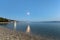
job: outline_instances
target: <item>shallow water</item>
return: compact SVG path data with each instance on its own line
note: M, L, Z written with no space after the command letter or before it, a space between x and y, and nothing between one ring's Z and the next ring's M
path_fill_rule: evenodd
M17 22L16 30L18 31L22 31L25 32L28 24L30 25L31 29L31 33L43 36L50 37L55 37L60 38L60 23L46 23L34 22L27 23L23 22ZM13 23L9 23L5 25L0 25L1 26L11 29L14 29L14 24Z

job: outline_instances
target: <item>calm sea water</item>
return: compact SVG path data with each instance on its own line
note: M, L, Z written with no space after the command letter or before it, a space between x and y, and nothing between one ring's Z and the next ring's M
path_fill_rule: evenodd
M34 22L27 23L23 22L17 22L17 26L16 29L17 31L21 31L25 32L28 24L30 25L31 29L31 33L39 35L48 37L49 36L57 37L60 38L60 23L46 23ZM1 26L11 29L14 29L14 24L13 23L9 23L5 25L0 25Z

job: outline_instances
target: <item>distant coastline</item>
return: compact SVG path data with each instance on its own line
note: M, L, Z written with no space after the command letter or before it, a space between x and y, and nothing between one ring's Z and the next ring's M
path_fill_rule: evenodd
M34 23L60 23L60 21L39 21L37 22L31 22Z
M14 20L9 19L1 17L0 16L0 20L1 24L3 22L7 23L6 22L16 21Z
M9 19L1 17L0 18L0 24L8 24L9 22L13 22L14 20Z
M43 21L43 23L60 23L60 21Z
M7 18L0 17L0 23L7 23L17 21L15 20L7 19ZM60 23L60 21L38 21L38 23ZM19 21L22 22L28 22L26 21ZM29 21L32 22L34 23L34 21ZM37 23L36 21L35 23Z

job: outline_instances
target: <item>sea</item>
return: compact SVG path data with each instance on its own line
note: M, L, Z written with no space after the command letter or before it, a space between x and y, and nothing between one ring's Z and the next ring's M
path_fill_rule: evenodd
M60 38L60 23L58 21L57 23L53 22L22 22L18 21L20 22L16 22L16 31L21 31L26 32L27 26L30 25L32 35L33 34L34 34L47 37L55 37ZM12 30L14 30L14 23L10 23L6 24L0 24L0 27L3 27L8 28Z

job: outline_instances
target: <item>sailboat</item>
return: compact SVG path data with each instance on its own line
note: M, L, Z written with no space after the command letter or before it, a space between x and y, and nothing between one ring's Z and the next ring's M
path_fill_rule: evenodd
M29 33L30 33L31 29L30 30L30 25L28 25L27 28L26 32Z

